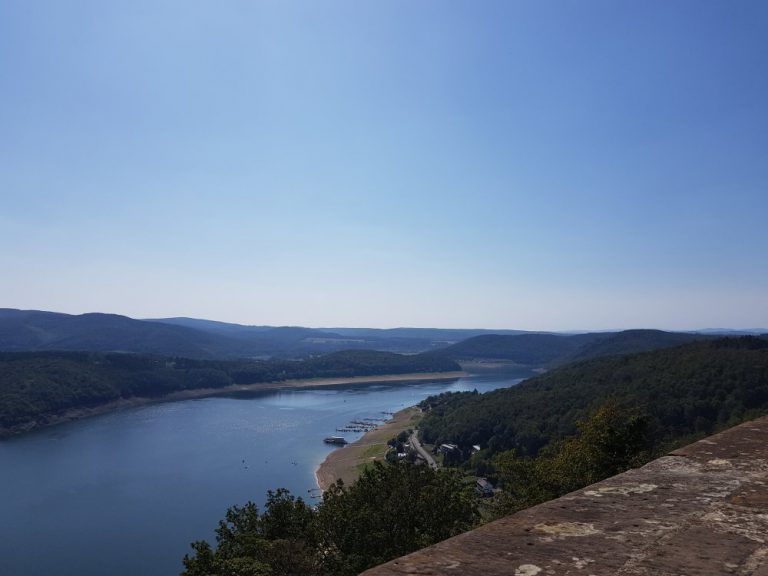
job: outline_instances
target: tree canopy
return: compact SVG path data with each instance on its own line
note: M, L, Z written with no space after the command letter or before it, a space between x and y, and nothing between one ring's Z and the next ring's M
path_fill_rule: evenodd
M48 418L73 408L96 407L116 400L137 397L157 398L174 392L204 388L221 388L233 384L249 384L308 378L364 376L460 370L459 366L451 360L428 354L406 355L365 350L339 352L304 360L216 361L138 354L87 352L36 352L0 353L0 433L31 425L44 424Z
M269 493L264 511L260 513L253 502L230 508L216 530L216 547L202 540L192 544L193 554L185 556L183 576L353 576L370 567L465 531L475 525L479 517L472 488L456 470L435 470L402 462L385 464L378 461L364 471L358 481L347 487L340 480L326 492L321 503L315 509L283 489Z
M488 473L490 460L497 453L514 449L519 456L534 456L547 444L575 433L577 422L610 398L646 418L650 437L658 450L670 441L704 435L748 418L768 411L768 338L740 337L690 343L677 347L630 355L606 357L573 363L550 371L511 388L501 389L481 395L476 393L448 393L426 399L420 404L426 413L420 424L421 437L430 444L453 443L459 446L463 462L481 474ZM484 449L470 458L472 445L479 445Z

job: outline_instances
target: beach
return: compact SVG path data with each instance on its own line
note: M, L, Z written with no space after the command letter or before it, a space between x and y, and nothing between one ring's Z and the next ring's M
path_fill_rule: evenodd
M391 419L379 426L367 432L358 440L334 451L329 454L316 471L316 477L317 483L321 490L327 490L339 477L347 485L351 484L359 475L368 463L378 460L383 460L388 449L387 442L404 430L415 428L421 418L421 410L415 405L395 413Z

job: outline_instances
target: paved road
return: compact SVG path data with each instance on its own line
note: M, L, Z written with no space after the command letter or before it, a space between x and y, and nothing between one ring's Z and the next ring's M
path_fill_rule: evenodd
M409 440L411 444L423 458L424 458L431 468L436 469L438 468L438 465L434 459L421 445L418 440L416 431L410 435Z

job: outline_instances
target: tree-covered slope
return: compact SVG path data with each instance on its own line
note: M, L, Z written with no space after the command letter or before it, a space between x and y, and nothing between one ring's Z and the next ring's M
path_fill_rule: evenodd
M41 311L4 309L0 313L0 350L11 351L65 350L76 351L121 351L139 353L151 353L182 356L194 358L213 358L225 356L235 356L244 351L237 341L225 335L215 335L191 328L155 322L146 322L118 315L95 313L72 315Z
M465 449L477 443L484 448L486 457L503 450L515 449L522 454L534 454L549 441L574 433L576 421L610 398L647 414L655 438L662 443L667 436L677 438L696 433L707 433L752 414L768 411L768 339L753 337L742 337L696 342L677 347L623 356L611 356L572 363L526 381L515 387L495 391L482 395L470 393L446 394L425 400L422 405L429 410L420 426L424 440L433 443L452 442Z
M454 361L428 355L407 355L370 351L344 351L303 361L212 361L130 354L89 352L52 352L0 353L0 432L43 424L51 417L70 409L96 407L117 400L138 397L160 397L173 392L203 388L219 388L232 384L252 384L304 378L341 377L453 371L460 368Z
M575 360L639 352L674 346L711 337L697 334L668 332L657 330L628 330L623 332L590 333L569 335L555 334L483 335L468 339L443 349L439 353L456 360L473 360L478 359L507 361L518 365L534 367L547 367L559 365Z
M570 357L565 357L560 361L570 361L590 359L605 356L637 353L682 345L687 343L711 338L711 336L689 333L671 332L649 329L635 329L610 334L605 337L586 342Z
M605 337L603 334L584 334L574 335L540 334L502 335L492 334L474 337L445 348L439 352L448 357L459 360L478 359L493 359L510 361L520 365L533 366L542 366L551 364L563 358L574 354L584 345Z
M53 350L149 353L202 359L281 358L304 358L348 349L389 351L399 353L417 353L438 349L457 340L485 332L476 330L408 329L379 330L369 329L340 329L342 333L327 330L294 326L251 326L187 318L171 318L151 320L139 320L113 314L92 313L76 315L30 310L0 309L0 351L32 351Z

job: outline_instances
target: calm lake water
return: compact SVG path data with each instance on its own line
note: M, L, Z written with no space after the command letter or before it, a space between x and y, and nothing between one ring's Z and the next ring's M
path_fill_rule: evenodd
M0 573L4 576L171 576L182 571L181 559L194 539L213 539L213 530L228 506L252 500L261 506L267 490L282 486L307 499L316 487L314 471L331 449L321 440L354 419L383 417L382 411L395 411L443 391L488 390L514 385L521 380L501 375L483 375L449 381L415 382L331 387L268 392L232 397L219 397L152 405L69 423L0 442ZM360 434L344 434L351 442Z

